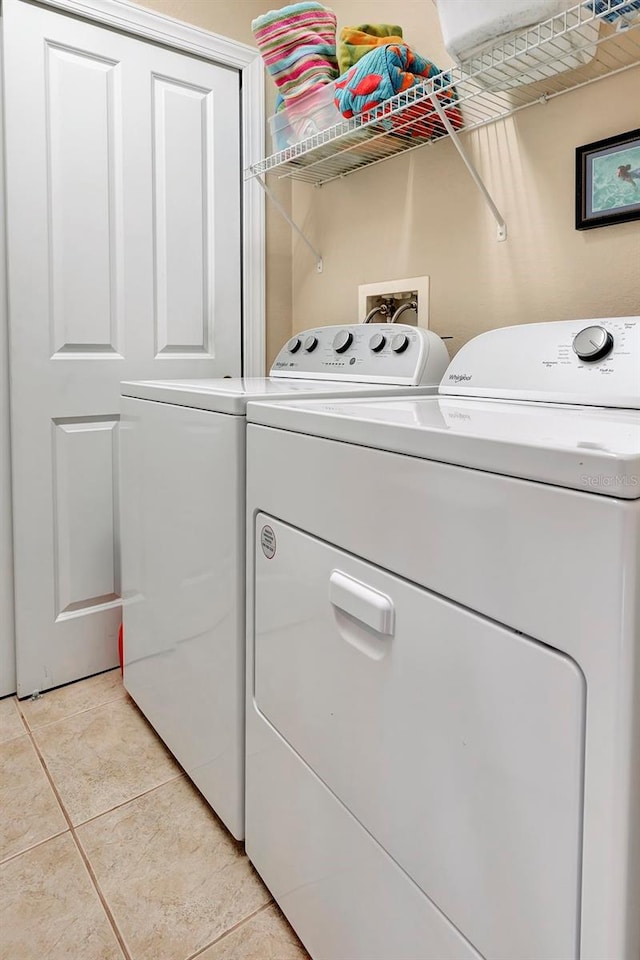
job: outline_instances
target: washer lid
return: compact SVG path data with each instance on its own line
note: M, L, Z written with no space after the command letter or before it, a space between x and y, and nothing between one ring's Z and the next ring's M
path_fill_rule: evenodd
M235 415L244 416L247 402L253 400L276 400L303 397L361 396L419 394L435 393L437 386L410 387L393 384L381 384L269 378L227 378L217 379L133 381L121 383L121 396Z
M640 498L640 411L534 403L438 397L416 398L287 402L281 404L251 403L246 413L249 421L283 429L511 476L553 484L586 492L631 499Z

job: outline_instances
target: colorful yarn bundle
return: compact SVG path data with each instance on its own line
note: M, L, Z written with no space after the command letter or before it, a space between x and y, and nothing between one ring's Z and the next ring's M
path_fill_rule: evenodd
M365 55L335 83L335 104L345 118L360 116L367 120L379 117L383 126L399 134L419 139L430 139L438 132L444 132L442 123L431 101L425 101L405 108L400 116L385 116L384 104L397 94L407 91L427 79L437 78L436 82L440 88L446 88L450 81L448 74L440 72L434 64L410 50L406 45L389 44L374 49ZM464 125L462 115L456 104L457 98L454 88L450 87L438 95L444 107L444 112L456 130Z
M263 59L287 107L297 98L305 95L334 80L338 75L336 52L336 18L334 12L314 0L305 0L267 13L253 20L252 29Z

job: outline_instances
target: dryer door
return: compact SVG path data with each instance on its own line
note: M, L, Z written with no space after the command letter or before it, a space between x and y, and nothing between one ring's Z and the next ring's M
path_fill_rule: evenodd
M578 946L585 687L582 673L571 659L265 515L256 517L255 652L254 696L257 708L282 737L482 955L490 958L552 960L576 958Z

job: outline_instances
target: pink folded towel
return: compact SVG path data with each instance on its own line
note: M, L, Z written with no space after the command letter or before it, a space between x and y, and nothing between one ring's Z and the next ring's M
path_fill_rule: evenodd
M252 29L265 64L287 105L298 97L334 80L339 75L336 54L336 15L316 0L305 0L267 13L252 21Z

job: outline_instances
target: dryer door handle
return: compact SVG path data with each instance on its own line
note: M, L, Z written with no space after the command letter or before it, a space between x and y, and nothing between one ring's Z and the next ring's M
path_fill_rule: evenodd
M395 612L392 600L384 594L349 576L338 570L333 570L330 577L329 586L329 599L333 606L369 627L381 635L393 636L395 621Z

